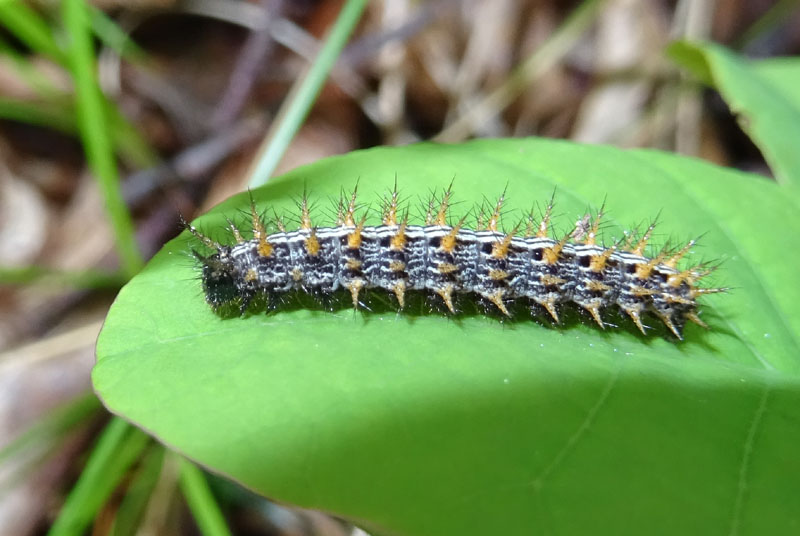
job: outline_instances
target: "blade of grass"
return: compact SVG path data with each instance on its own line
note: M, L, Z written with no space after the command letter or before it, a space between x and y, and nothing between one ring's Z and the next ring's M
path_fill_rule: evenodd
M0 23L33 51L48 57L65 67L70 67L70 58L59 46L45 20L22 2L0 0ZM158 163L158 158L141 135L120 112L116 106L101 94L111 124L110 128L116 150L125 161L135 167L150 167ZM128 51L138 57L139 50L131 40L109 19L93 7L91 22L99 38L112 48L121 48L121 52ZM41 97L47 99L46 107L64 106L63 101L72 97L49 87L49 82L34 72L25 77ZM75 131L72 105L58 112L59 125L49 125L59 130L71 133ZM48 124L35 109L31 114L32 120L27 122L24 117L9 117L24 122L38 124ZM66 116L70 118L68 128L64 126ZM30 79L35 75L37 79ZM34 107L39 104L30 104Z
M2 464L17 454L34 446L39 446L50 441L68 431L102 407L97 397L92 394L88 394L68 403L64 406L56 409L37 421L30 427L0 450L0 464Z
M287 97L264 140L254 164L250 171L250 187L255 187L267 182L282 158L286 149L308 114L349 37L358 22L367 3L367 0L347 0L313 63L306 72L295 84Z
M28 56L22 53L0 37L0 54L10 60L12 65L15 69L18 76L23 81L39 96L43 98L56 98L63 93L54 85L53 81L49 78L32 62Z
M90 6L91 25L96 36L107 46L114 50L122 57L132 62L141 61L146 59L147 55L144 50L137 45L135 41L109 17L102 11L94 6Z
M6 445L0 448L0 467L4 468L0 477L0 503L5 502L13 489L30 479L43 466L63 452L64 440L68 437L83 433L100 414L102 406L93 393L88 393L53 409L39 418L20 434L15 437ZM0 370L6 362L0 353Z
M16 99L0 97L0 118L46 127L71 135L77 134L77 127L75 119L74 106L69 95L63 94L42 101L27 101ZM120 157L129 165L135 168L148 168L156 165L159 159L135 128L123 117L112 103L106 102L107 115L112 138Z
M790 17L793 11L800 7L798 0L779 0L752 24L747 28L733 44L733 48L741 50L745 48L761 37L770 30L779 25L788 23L791 19Z
M131 483L115 517L110 533L111 536L133 536L139 530L142 518L161 474L166 450L161 445L153 444L144 455L141 465Z
M68 59L64 52L60 49L46 20L25 3L13 0L0 0L0 22L33 51L44 55L63 65L68 65ZM110 18L102 10L90 5L90 18L92 28L98 39L130 61L140 60L146 57L146 53Z
M37 266L28 266L20 268L0 267L0 285L19 285L40 284L81 288L88 289L119 288L127 281L126 277L118 272L91 269L79 271L68 271L58 270Z
M161 161L158 155L139 132L120 111L116 104L104 98L105 112L113 140L118 152L128 165L134 168L147 168L155 166Z
M91 39L88 8L83 0L64 0L62 4L63 21L69 38L68 58L76 89L76 106L78 125L89 165L98 180L115 235L116 246L120 254L123 268L129 276L134 275L144 264L135 240L133 223L121 193L119 177L108 129L106 106L96 79L94 51Z
M9 0L0 0L0 23L33 51L44 55L61 64L66 64L66 57L63 51L59 48L47 23L41 16L24 2Z
M148 436L121 419L115 417L106 427L89 457L87 463L76 484L70 492L57 518L47 534L51 536L78 536L84 534L99 510L131 465L140 455L150 440Z
M71 110L71 105L63 106L56 102L34 102L0 97L0 118L51 128L69 134L74 134L76 130L74 116Z
M181 458L180 467L180 486L200 531L206 536L229 536L230 534L218 504L213 496L202 472L198 467L185 459Z

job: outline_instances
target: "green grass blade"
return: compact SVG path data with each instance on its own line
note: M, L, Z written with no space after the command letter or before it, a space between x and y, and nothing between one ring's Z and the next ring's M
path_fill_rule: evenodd
M119 288L128 280L122 273L99 270L65 271L35 266L21 267L23 268L0 267L0 285L22 285L39 284L90 289Z
M114 50L122 57L133 62L144 61L147 57L146 52L123 30L109 17L102 10L90 5L91 24L94 32L101 41L107 46Z
M200 531L205 536L231 536L218 504L211 491L201 470L192 463L181 458L180 469L180 486Z
M153 496L153 492L157 485L162 471L166 451L163 446L154 443L144 455L140 466L128 489L115 517L110 536L135 536L138 530L147 507Z
M46 21L24 2L15 0L0 0L0 23L33 51L47 56L61 64L66 64L66 56L58 46Z
M75 400L60 408L55 409L40 419L15 439L0 449L0 465L24 450L47 443L69 431L103 407L94 394L88 394Z
M286 149L308 114L349 37L358 22L367 3L367 0L347 0L326 39L322 48L302 80L298 82L288 96L265 139L254 166L250 173L250 186L254 187L265 183L271 176L284 154Z
M46 100L60 97L62 93L44 73L24 54L20 52L14 47L10 46L6 41L0 38L0 55L8 57L20 78L41 98Z
M135 169L152 167L160 163L160 158L140 132L128 120L120 111L114 102L104 98L105 112L114 143L121 158L125 161L127 165Z
M54 90L46 79L22 65L18 65L21 73L46 102L42 103L19 103L20 108L26 105L29 109L22 114L14 114L12 109L13 101L5 98L0 110L0 114L7 112L10 118L25 122L50 126L69 133L76 132L73 106L63 104L67 97ZM65 67L70 67L72 58L59 48L46 21L23 2L5 0L0 2L0 22L19 39L34 51L49 57ZM114 104L101 95L111 125L109 129L118 152L128 163L137 168L153 166L158 160L157 156L138 132L122 115ZM96 8L91 8L91 23L100 38L132 59L138 59L141 55L135 45L112 21ZM46 111L37 110L37 106L43 106Z
M114 418L106 427L94 448L78 481L70 492L56 520L48 532L49 536L79 536L84 534L102 506L131 465L139 456L149 442L149 437L121 419Z
M65 65L69 63L67 56L59 47L53 36L50 26L41 16L24 2L13 0L0 0L0 22L20 40L24 43L33 51L49 57L59 63ZM102 42L119 53L123 57L132 61L138 61L146 57L146 53L111 19L103 11L90 5L89 14L93 31Z
M16 99L0 97L0 117L24 123L47 127L68 134L74 135L78 133L73 102L68 95L53 95L52 98L39 102L24 101ZM109 123L110 133L119 156L134 168L142 168L154 166L159 160L158 156L137 131L119 112L113 103L105 101L105 107Z
M76 127L71 103L65 103L56 101L50 102L32 102L0 97L0 117L25 123L47 127L69 134L76 134Z
M115 160L109 133L107 108L96 79L94 56L89 23L89 13L84 0L63 0L63 18L69 41L68 54L70 67L76 87L76 106L78 123L89 165L98 180L115 235L116 244L124 270L130 275L136 274L142 265L142 258L136 243L133 222L122 197L117 166Z
M772 30L774 30L784 24L789 24L792 19L792 15L800 6L799 0L777 0L772 6L743 32L739 36L734 42L734 48L741 49L746 47L755 41L763 37Z

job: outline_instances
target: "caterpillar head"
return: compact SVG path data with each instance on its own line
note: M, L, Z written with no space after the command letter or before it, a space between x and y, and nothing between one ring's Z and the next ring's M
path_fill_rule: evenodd
M200 261L202 267L201 276L207 302L216 310L234 301L239 297L235 277L235 267L228 248L220 246L217 253L207 256L200 255L197 251L193 251L194 256Z

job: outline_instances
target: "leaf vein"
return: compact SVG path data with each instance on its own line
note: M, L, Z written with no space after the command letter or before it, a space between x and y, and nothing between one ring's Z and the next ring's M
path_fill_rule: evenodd
M567 440L551 461L541 472L536 478L532 479L529 483L537 492L541 493L545 482L549 477L561 464L567 457L591 427L596 419L599 412L609 399L610 395L617 383L620 375L620 369L618 366L607 382L594 405L590 408L582 422L571 436Z
M729 535L732 536L737 536L740 531L742 513L747 493L747 480L752 456L753 448L765 414L770 390L769 384L766 384L748 431L743 448L742 458L738 473L738 478L737 491L733 509L733 513Z

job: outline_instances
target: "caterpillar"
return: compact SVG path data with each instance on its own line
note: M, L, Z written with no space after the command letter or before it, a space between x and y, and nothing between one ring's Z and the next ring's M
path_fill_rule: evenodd
M357 187L350 196L340 196L335 225L326 227L312 225L307 195L299 201L300 228L290 232L276 215L277 232L270 234L251 197L249 219L253 237L247 240L237 226L228 220L234 244L228 245L213 240L188 223L184 224L191 234L214 253L207 255L192 250L201 267L201 277L206 302L216 311L231 304L238 304L241 316L255 297L275 297L294 290L325 296L344 288L350 295L354 309L359 307L359 297L366 289L382 289L395 299L398 309L403 310L408 292L420 291L436 298L447 312L456 314L455 296L473 295L489 303L503 316L512 316L507 305L523 300L546 311L556 324L560 321L558 305L572 303L586 311L601 328L607 327L601 316L602 310L614 306L627 315L644 335L643 315L653 314L681 341L686 320L708 328L699 316L697 299L704 295L725 292L727 288L702 288L696 284L715 269L703 264L679 270L678 263L696 243L695 239L676 249L665 248L652 258L644 254L655 227L654 221L640 237L629 233L624 244L620 240L607 248L597 242L604 206L593 219L585 215L568 235L556 239L547 236L554 204L552 198L537 223L531 212L526 221L505 232L500 225L505 191L491 210L480 210L475 228L468 228L466 215L453 224L448 216L452 203L452 184L439 198L431 196L422 226L409 223L408 213L401 214L396 186L382 202L380 225L366 225L366 214L358 218Z

